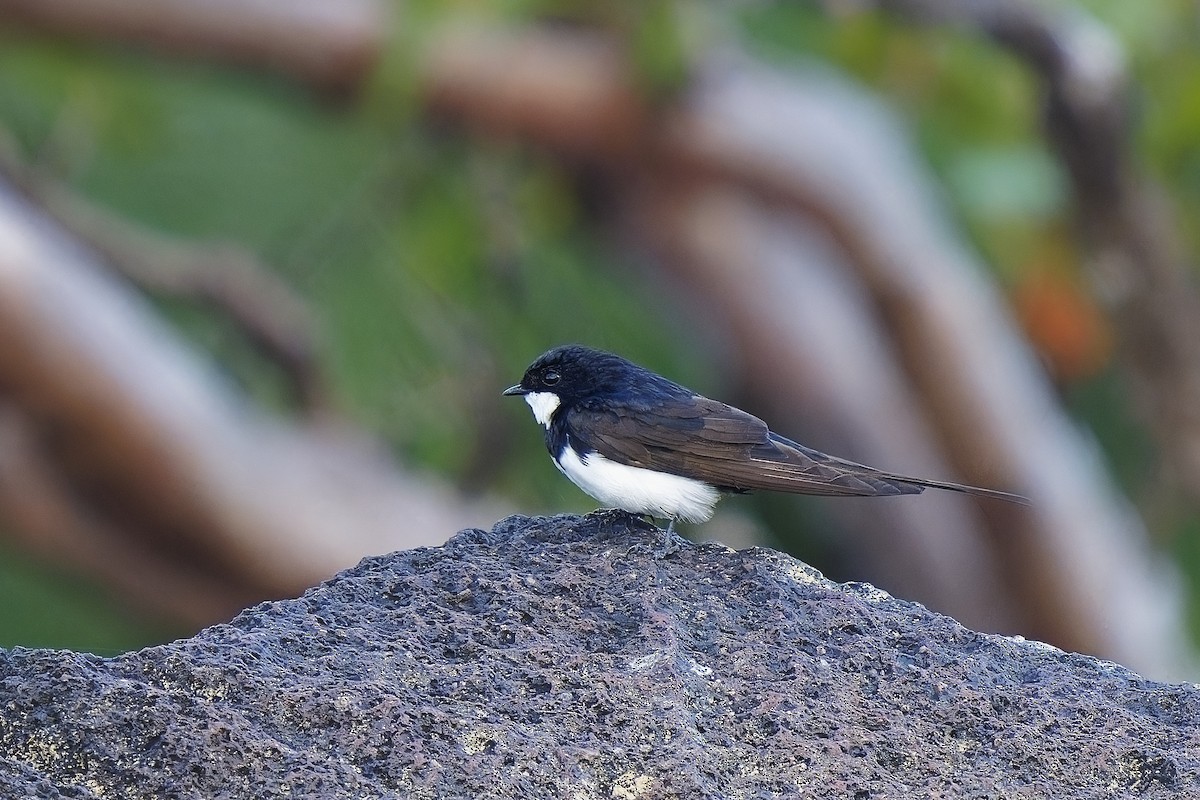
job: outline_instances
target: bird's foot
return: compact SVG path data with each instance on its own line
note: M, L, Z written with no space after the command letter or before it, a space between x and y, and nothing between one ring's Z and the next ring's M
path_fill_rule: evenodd
M649 543L632 545L627 551L631 553L644 553L658 560L679 551L686 540L674 531L674 519L670 519L666 529L657 528L650 516L613 508L598 510L589 515L598 518L600 534L607 536L617 532L621 529L636 527L655 531L661 535L656 544Z
M589 515L598 519L600 529L606 533L611 533L617 526L626 527L636 524L644 524L643 516L617 508L604 508L596 511Z

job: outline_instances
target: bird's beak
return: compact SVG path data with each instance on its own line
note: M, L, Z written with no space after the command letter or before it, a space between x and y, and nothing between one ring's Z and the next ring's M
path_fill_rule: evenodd
M502 396L521 396L529 394L528 390L519 384L508 388L502 392Z

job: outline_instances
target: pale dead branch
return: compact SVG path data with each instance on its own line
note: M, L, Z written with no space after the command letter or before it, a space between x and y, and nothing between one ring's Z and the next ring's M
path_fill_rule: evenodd
M131 0L0 0L0 20L9 25L20 24L57 36L112 40L141 46L172 56L189 56L277 71L324 90L349 90L357 87L378 61L387 30L387 6L378 0L339 0L333 3L316 0L158 0L148 3Z
M203 304L227 318L258 351L283 372L292 394L303 411L314 416L329 410L329 389L317 358L316 325L306 305L269 267L243 248L230 244L199 246L139 226L95 204L21 161L14 143L0 131L0 177L19 189L24 197L38 204L70 234L103 258L104 265L120 273L147 292Z
M1193 279L1161 188L1154 185L1136 158L1132 139L1131 82L1123 48L1113 34L1078 8L1048 7L1019 0L876 0L875 4L905 19L931 24L952 24L987 35L1026 63L1043 85L1047 138L1056 149L1070 179L1088 255L1084 263L1096 295L1115 323L1120 365L1129 380L1141 419L1155 434L1169 480L1194 499L1200 498L1200 293Z
M147 548L141 563L184 558L175 575L199 565L226 585L252 587L231 600L293 594L368 554L432 543L463 527L491 523L502 510L497 504L465 500L434 480L399 469L374 445L348 430L333 426L305 427L260 412L183 343L140 298L98 266L79 245L7 189L0 189L0 342L0 386L8 400L39 433L17 440L12 463L53 463L57 481L26 475L39 486L68 483L70 495L87 503L86 523L64 525L64 531L119 531L133 542L115 548L100 541L80 551L94 553L101 573L115 569L107 557L134 547ZM145 581L160 582L172 571L147 571ZM29 455L31 440L45 444L41 455ZM132 570L139 560L121 557Z

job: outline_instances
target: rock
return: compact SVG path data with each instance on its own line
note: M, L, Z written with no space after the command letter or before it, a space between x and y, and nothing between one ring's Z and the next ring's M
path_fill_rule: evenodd
M968 798L1200 797L1200 690L1146 681L1116 665L1029 642L968 631L952 620L864 585L835 585L795 559L764 549L735 552L718 545L688 546L657 561L648 553L661 534L641 520L604 512L582 517L508 517L489 531L465 530L445 545L371 558L294 600L262 604L190 639L112 658L62 651L0 650L0 796L58 798L144 797L715 798L719 797Z

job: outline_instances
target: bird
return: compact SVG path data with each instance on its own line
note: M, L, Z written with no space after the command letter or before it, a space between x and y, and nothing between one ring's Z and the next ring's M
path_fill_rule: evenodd
M764 421L738 408L704 396L613 353L575 344L555 347L542 354L528 367L519 383L502 391L504 396L522 396L545 431L545 444L557 468L573 483L605 507L668 520L667 539L669 543L676 521L699 523L709 520L721 495L762 490L811 495L872 497L917 494L930 487L1028 505L1029 499L1010 492L893 473L820 452L773 432Z

